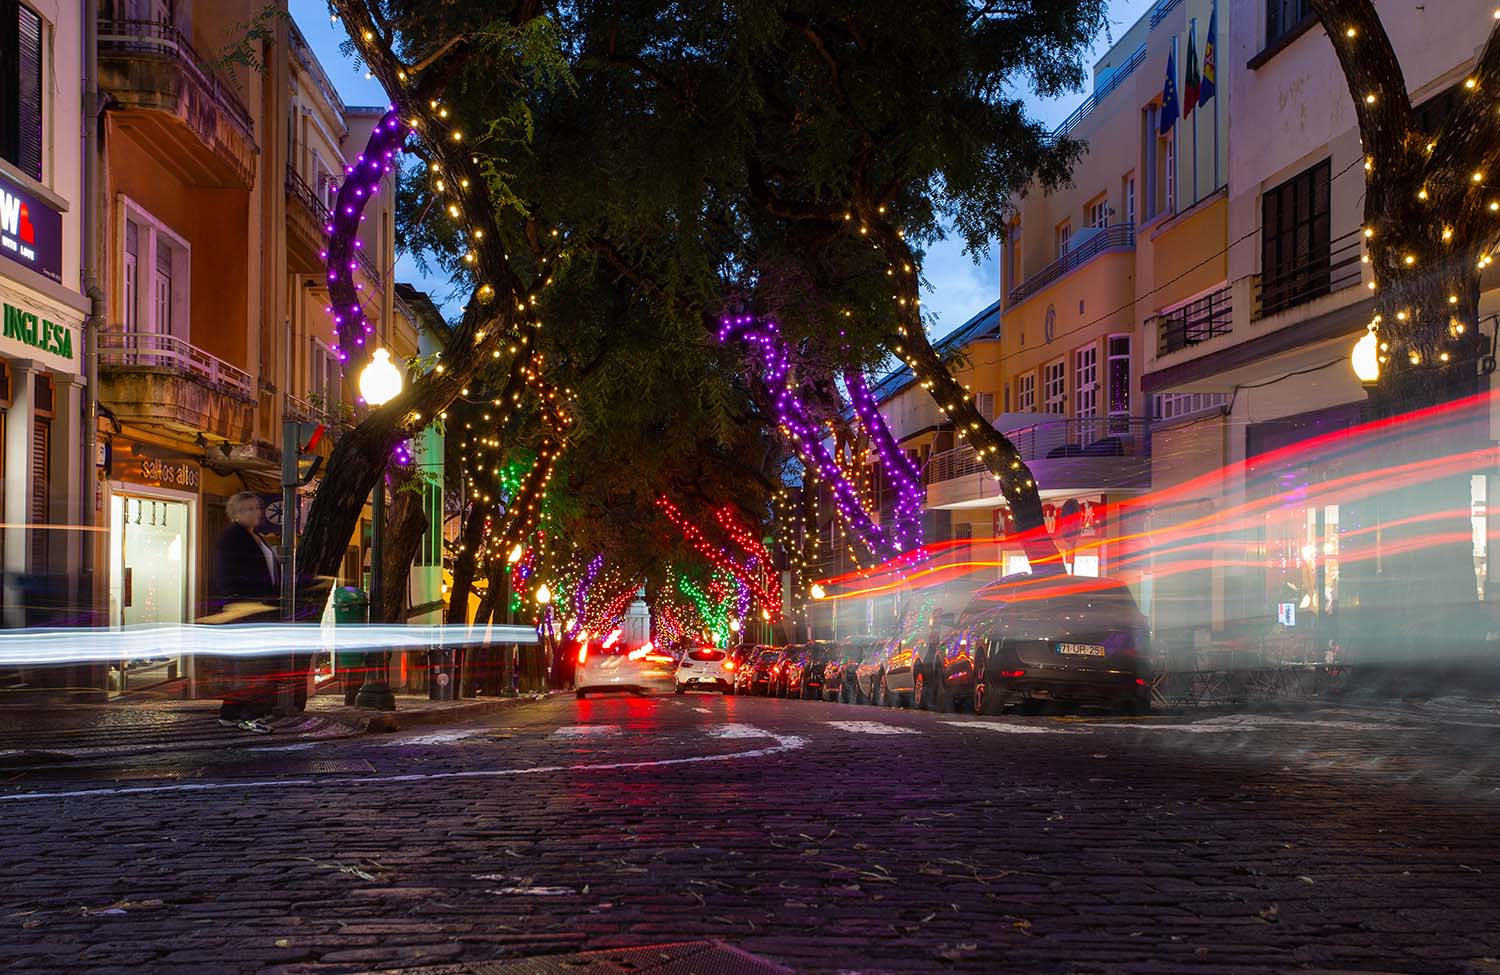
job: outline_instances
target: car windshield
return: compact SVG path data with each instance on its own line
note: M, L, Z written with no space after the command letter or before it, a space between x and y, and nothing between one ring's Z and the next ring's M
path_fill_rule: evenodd
M773 650L763 651L759 658L761 662L769 663L775 661L780 655L781 651Z
M689 650L686 654L686 659L693 661L717 661L725 659L726 654L723 650L704 648Z

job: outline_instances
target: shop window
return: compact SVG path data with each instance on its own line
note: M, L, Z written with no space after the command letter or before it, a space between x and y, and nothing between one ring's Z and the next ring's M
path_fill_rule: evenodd
M1043 381L1044 412L1061 415L1066 413L1066 363L1060 359L1044 366Z
M1034 373L1027 373L1017 378L1017 411L1025 413L1035 412L1036 406L1036 377Z
M43 105L42 55L43 27L41 18L28 7L13 0L0 0L0 155L34 180L42 180Z
M973 536L973 532L972 525L968 523L961 523L954 526L953 537L956 540L971 540Z

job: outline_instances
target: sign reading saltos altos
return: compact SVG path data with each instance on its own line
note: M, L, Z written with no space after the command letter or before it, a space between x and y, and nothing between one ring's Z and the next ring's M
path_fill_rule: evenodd
M40 318L35 314L5 303L3 307L3 331L0 336L7 340L19 341L38 350L71 361L74 357L72 335L70 327Z

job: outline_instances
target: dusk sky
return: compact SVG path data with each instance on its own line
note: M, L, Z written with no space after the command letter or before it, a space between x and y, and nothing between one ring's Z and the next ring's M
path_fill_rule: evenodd
M992 247L977 264L964 252L961 240L950 239L931 246L924 267L927 284L924 301L934 335L945 334L985 308L999 296L998 260ZM338 50L347 36L341 24L331 22L324 0L290 0L290 11L343 100L350 105L384 104L387 97L377 82L371 80ZM1110 33L1096 41L1092 60L1104 54L1114 39L1124 33L1157 0L1110 0ZM1031 99L1032 114L1049 124L1059 124L1086 96L1085 91L1055 99ZM440 304L449 297L449 284L443 279L424 279L407 255L398 260L398 278L425 288ZM444 311L455 312L457 306L449 304Z

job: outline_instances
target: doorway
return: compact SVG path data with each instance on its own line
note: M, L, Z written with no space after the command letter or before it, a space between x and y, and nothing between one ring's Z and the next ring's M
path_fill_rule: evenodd
M111 496L110 539L110 628L129 628L154 624L183 624L189 619L193 558L193 506L190 502L122 492ZM161 653L159 646L144 645L110 667L110 692L120 694L187 677L186 661L179 655Z

